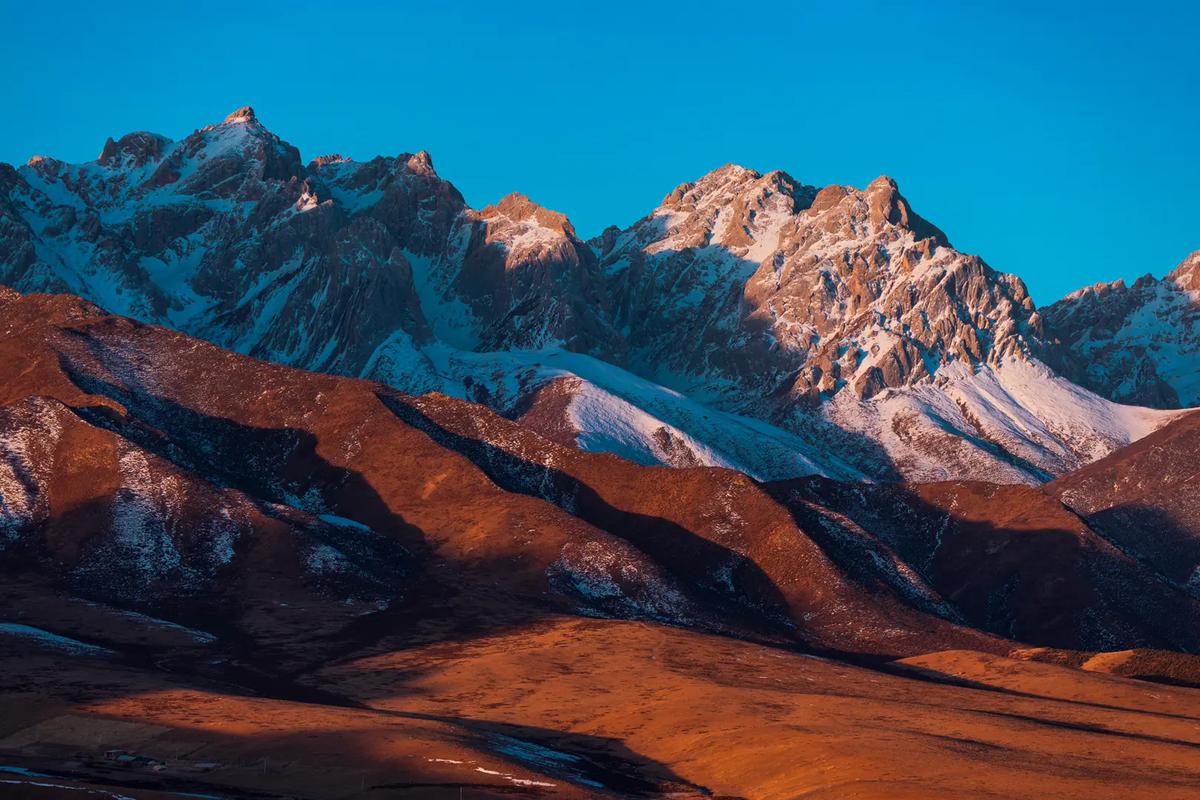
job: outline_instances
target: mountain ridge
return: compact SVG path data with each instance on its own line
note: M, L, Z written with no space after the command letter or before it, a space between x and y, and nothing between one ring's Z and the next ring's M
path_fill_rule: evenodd
M632 225L583 242L566 217L515 193L476 211L422 152L359 162L337 156L308 162L245 107L177 142L142 132L107 141L97 162L71 166L49 159L0 173L0 279L24 290L74 291L115 312L179 329L241 352L306 368L376 379L408 391L444 391L515 415L547 383L569 373L577 381L558 409L571 419L539 419L597 447L616 447L652 463L722 463L762 477L784 478L810 471L841 477L947 479L990 468L1016 482L1041 482L1119 448L1171 418L1171 414L1123 409L1059 380L1053 369L1094 389L1069 366L1071 349L1051 342L1022 282L952 248L945 234L913 211L892 179L881 176L864 189L806 186L780 171L762 174L729 164L668 193L658 208ZM796 457L748 454L732 457L741 428L764 424ZM595 357L615 368L571 372L582 363L574 354Z

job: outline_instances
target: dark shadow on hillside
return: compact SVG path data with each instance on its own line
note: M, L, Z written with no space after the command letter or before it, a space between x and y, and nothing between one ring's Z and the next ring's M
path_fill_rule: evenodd
M1132 558L1136 559L1181 586L1189 582L1196 564L1200 563L1200 530L1190 526L1167 509L1143 504L1125 504L1102 509L1090 514L1082 515L1091 527Z
M618 738L457 715L376 709L329 694L295 693L285 681L254 694L216 689L210 684L184 683L137 671L103 659L34 651L38 663L63 667L22 676L20 691L38 692L47 704L97 704L102 710L106 701L124 700L115 716L125 722L165 726L176 731L161 742L152 737L131 741L123 731L114 732L91 712L75 716L77 731L96 721L96 730L85 735L71 731L63 743L38 737L4 748L3 767L25 767L61 778L90 781L144 791L217 793L223 797L293 797L328 796L328 788L305 785L325 770L344 777L338 796L391 796L398 791L443 788L457 798L460 786L471 789L470 797L531 797L592 796L699 798L712 797L712 791L679 775L669 765L635 751ZM115 747L136 755L168 760L174 767L166 773L116 765L104 757L106 749ZM412 738L422 742L426 757L388 757L388 740ZM156 693L181 689L185 694L161 701ZM176 741L186 736L191 745L180 752ZM379 747L369 746L363 735L377 736ZM261 725L262 716L276 712L279 718ZM229 700L231 704L218 713L209 709ZM193 768L199 762L213 763L210 770ZM238 725L243 716L252 724Z
M433 641L464 641L530 627L549 615L580 614L651 620L762 641L796 641L785 597L756 564L730 550L660 518L621 511L603 502L594 490L560 473L543 474L540 467L511 460L490 446L465 440L453 443L471 455L471 447L485 448L473 458L506 490L545 498L529 481L556 486L549 499L563 504L569 494L575 515L631 543L678 583L696 612L679 619L630 610L551 578L546 588L536 593L506 586L512 560L449 560L433 557L423 532L393 513L365 475L329 463L318 452L314 434L295 428L258 428L193 410L131 382L131 389L78 368L63 356L61 366L82 390L118 401L128 413L97 406L74 409L78 415L215 484L239 490L261 503L264 513L273 514L271 504L295 507L316 514L328 512L359 522L399 542L412 556L412 568L392 607L358 618L333 635L297 630L297 640L312 651L309 665L367 648L385 638L393 648ZM281 674L269 651L258 648L254 637L220 623L235 608L207 608L190 600L179 603L188 623L223 631L248 670L236 678L238 683L268 681Z
M317 453L317 439L311 432L295 428L258 428L192 410L166 398L147 393L135 393L63 364L63 368L81 389L116 400L131 413L125 417L106 407L94 406L74 410L91 424L116 432L141 447L216 484L236 488L256 498L316 513L334 509L346 509L346 517L396 538L406 547L417 551L425 545L422 532L393 513L362 474L331 464Z
M877 560L865 558L870 545L862 541L862 532L843 526L835 532L816 522L810 502L835 510L888 546L933 589L950 608L931 611L995 634L1032 645L1079 650L1104 651L1142 647L1200 653L1200 602L1172 582L1116 549L1053 498L1045 497L1047 511L1078 521L1078 528L1011 526L984 518L960 516L924 501L911 487L843 484L817 479L767 484L772 494L791 510L796 520L846 571L862 580L894 584L896 576L886 574ZM994 500L997 520L1030 512L1029 508L1004 508L1004 502L1021 503L1030 489L1011 487L1014 496L1006 501L999 493Z
M245 492L269 517L287 514L287 508L272 508L273 504L301 509L311 514L332 513L363 525L397 542L410 556L402 585L395 587L395 601L386 609L360 617L335 634L317 634L299 629L296 636L311 648L313 663L369 646L387 636L400 643L406 635L443 640L469 639L528 626L547 615L569 613L573 607L566 599L505 588L504 579L512 563L481 560L460 561L434 557L422 531L392 511L367 478L355 471L332 465L317 453L317 439L308 431L292 428L264 429L197 412L168 399L147 393L133 392L77 370L64 367L82 390L116 399L130 412L122 416L103 406L73 410L90 423L117 433L139 446L212 483ZM248 635L224 628L251 670L267 680L280 673ZM220 617L236 609L198 606L194 599L180 598L187 623L205 623L199 627L220 627ZM95 520L84 517L81 524L95 526Z
M786 598L766 573L750 560L667 519L633 512L610 505L590 486L566 472L520 458L484 440L461 435L445 428L400 395L380 393L378 398L404 422L430 435L437 443L467 457L504 490L531 496L551 503L587 523L631 543L672 574L682 586L692 588L721 616L731 617L741 627L791 638L795 633ZM723 587L717 575L727 574L727 584Z

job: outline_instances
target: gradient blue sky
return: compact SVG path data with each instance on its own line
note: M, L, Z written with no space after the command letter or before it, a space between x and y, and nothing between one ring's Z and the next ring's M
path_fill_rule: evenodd
M893 176L918 212L942 227L955 245L1025 279L1038 303L1046 303L1085 283L1167 271L1200 244L1200 61L1196 56L1200 3L1015 2L631 3L347 3L343 9L311 3L37 3L0 0L6 42L0 53L0 160L19 163L36 153L76 162L97 157L105 137L144 128L178 138L244 104L254 105L262 122L310 157L335 151L357 158L428 149L438 170L479 207L515 189L570 216L583 236L640 218L674 186L730 161L763 171L781 167L805 183L864 185L880 173Z

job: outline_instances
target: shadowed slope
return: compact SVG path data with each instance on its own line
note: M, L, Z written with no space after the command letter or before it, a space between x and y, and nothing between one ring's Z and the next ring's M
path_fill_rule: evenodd
M1124 551L1141 560L1194 595L1200 598L1200 413L1190 413L1140 441L1078 471L1046 485L1047 490L1077 512Z
M771 485L773 493L793 508L799 519L828 518L835 530L868 531L891 547L970 625L1019 641L1059 647L1096 650L1129 647L1152 647L1200 652L1200 602L1145 565L1128 556L1052 496L1037 488L965 482L896 486L839 484L819 478Z

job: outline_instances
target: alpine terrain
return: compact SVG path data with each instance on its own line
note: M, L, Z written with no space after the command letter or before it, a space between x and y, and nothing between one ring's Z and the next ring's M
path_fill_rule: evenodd
M0 796L47 798L746 798L1192 798L1200 778L1200 423L1198 254L1164 278L1092 287L1038 310L1021 281L959 251L882 176L864 188L807 186L786 175L726 166L676 188L642 220L583 241L567 218L518 194L474 210L421 152L360 162L329 155L308 162L245 108L178 141L141 131L106 142L97 161L72 165L40 157L0 175Z
M727 466L767 480L817 474L840 479L947 480L985 475L1006 483L1040 483L1107 455L1173 419L1169 410L1197 401L1190 358L1197 346L1194 258L1162 282L1087 290L1039 312L1020 281L952 248L946 235L911 209L893 181L881 177L864 189L806 186L780 171L762 175L731 164L675 189L645 219L584 242L566 218L516 193L480 210L471 209L424 152L359 162L331 155L304 164L297 150L266 129L247 106L177 142L143 131L106 142L97 161L76 166L37 156L22 168L0 167L0 281L23 291L68 291L135 319L171 327L241 353L313 370L376 380L407 392L434 391L479 402L558 440L652 464Z

